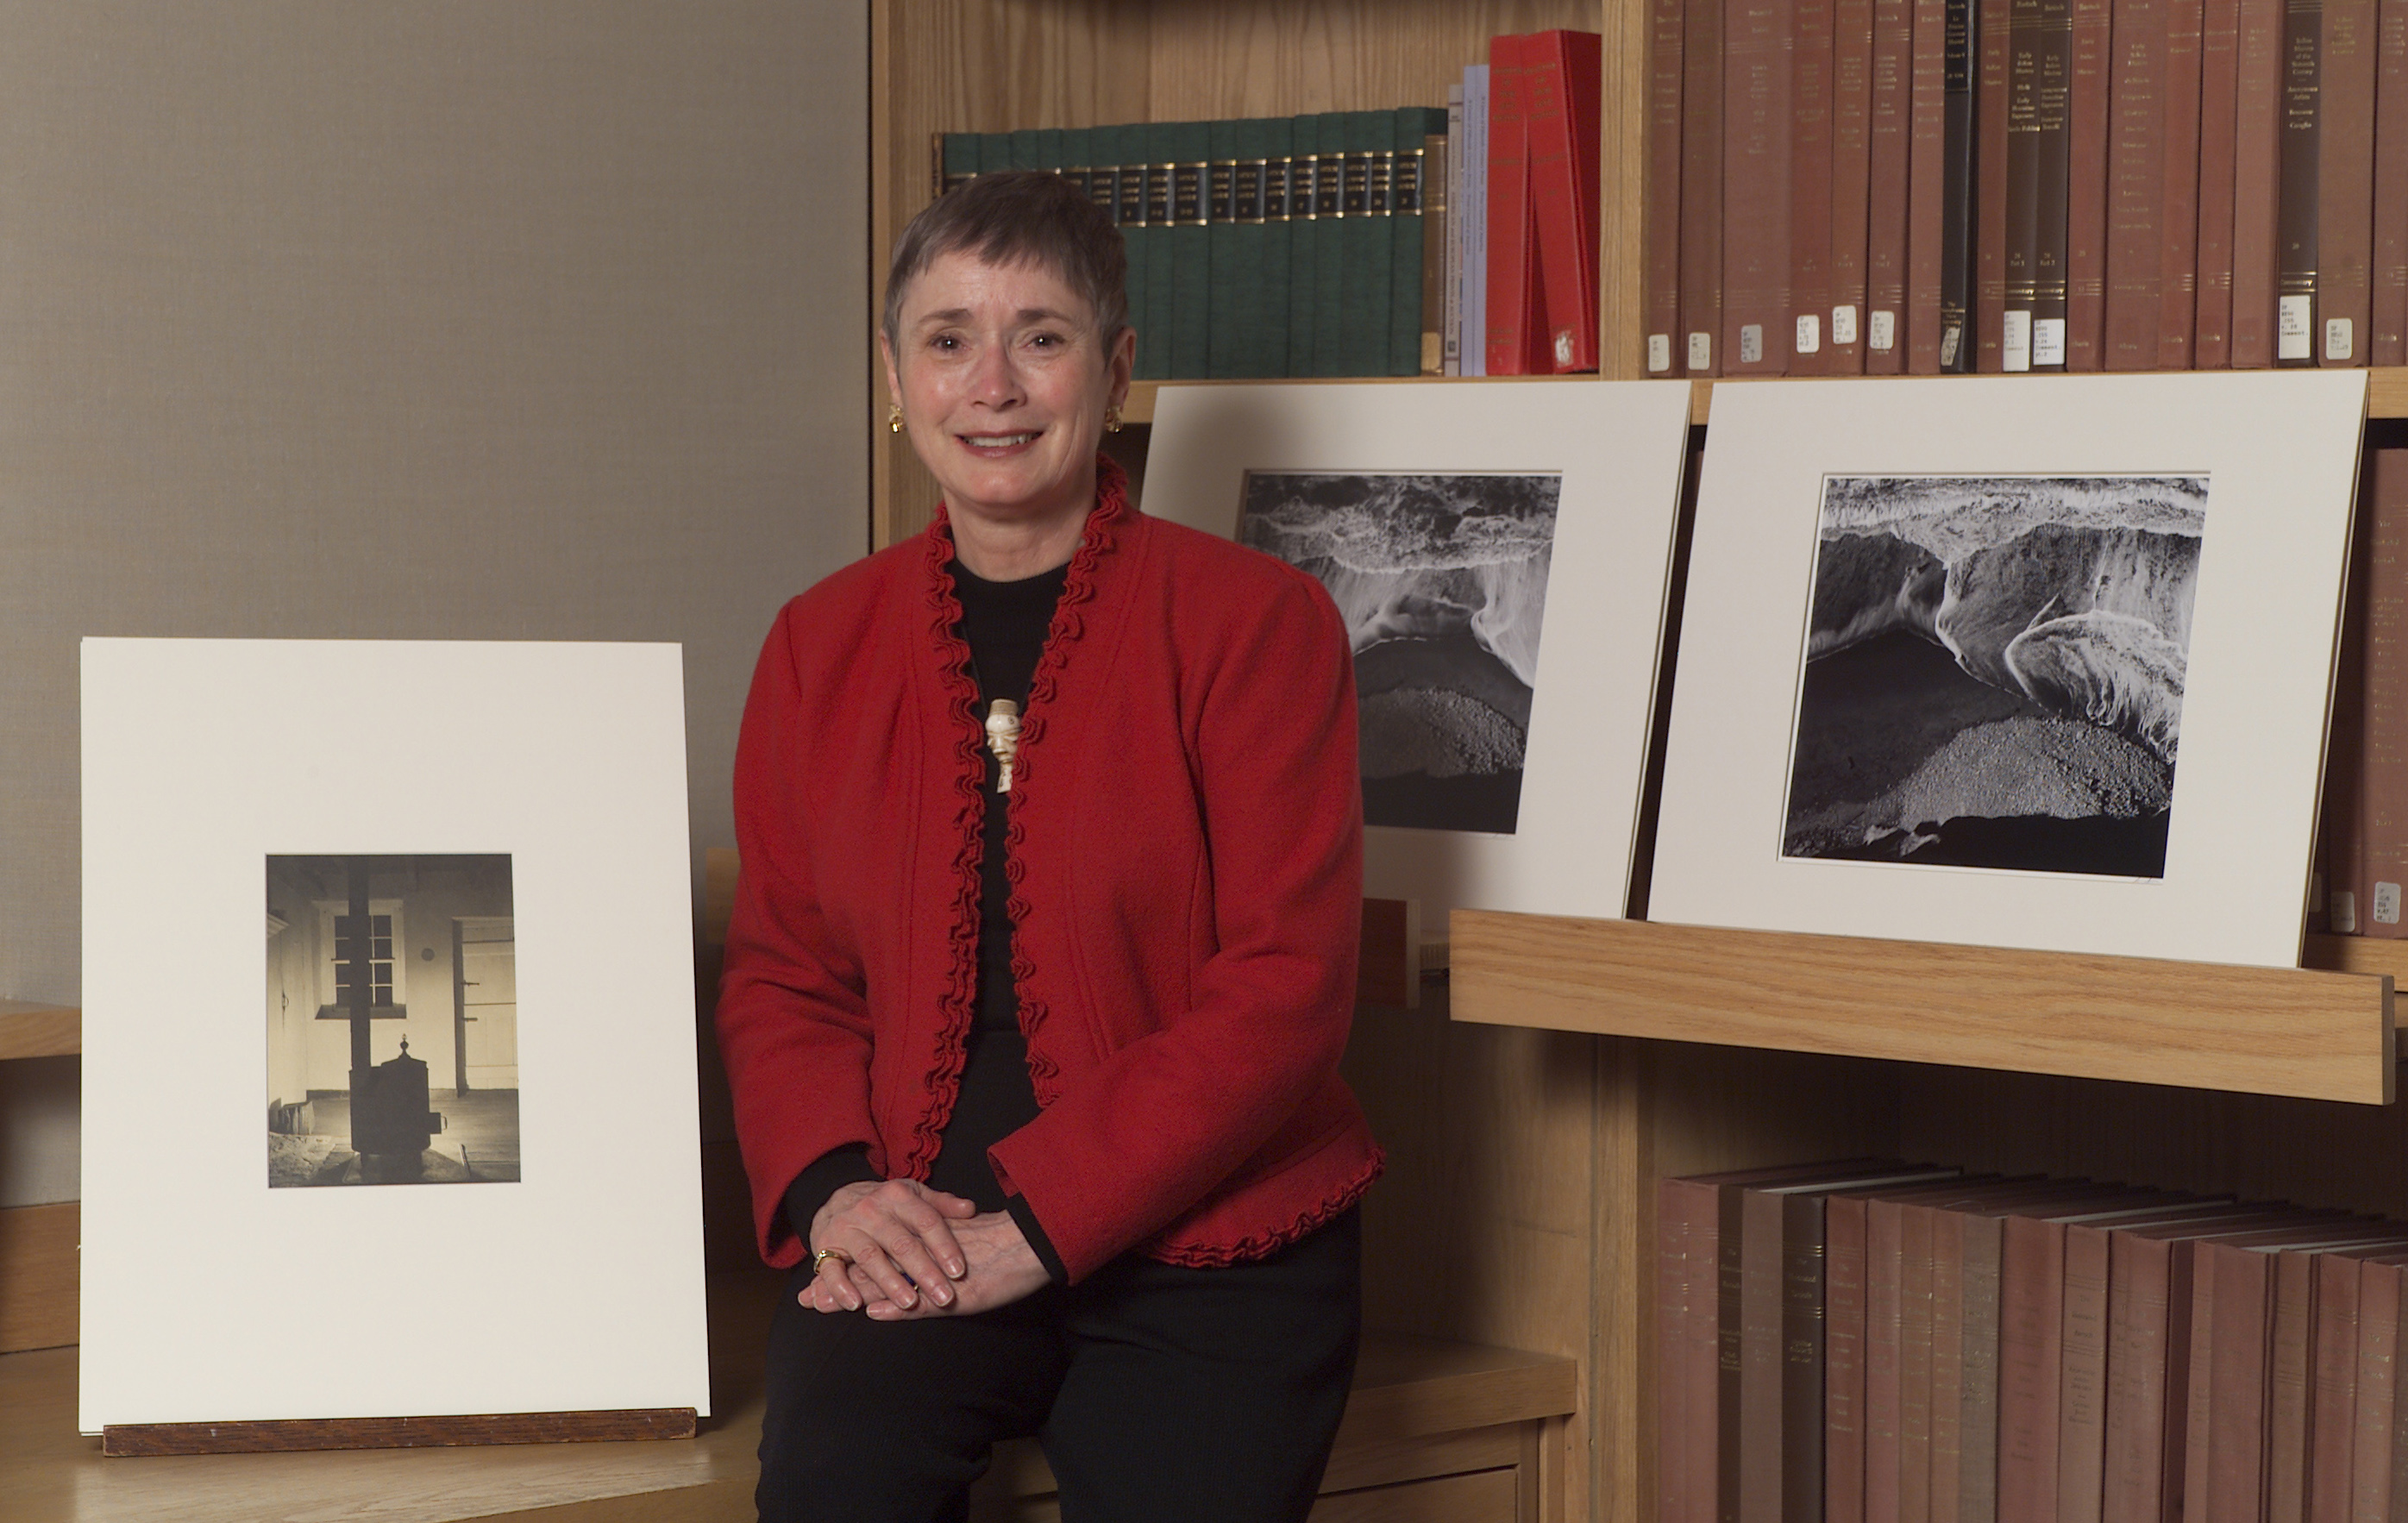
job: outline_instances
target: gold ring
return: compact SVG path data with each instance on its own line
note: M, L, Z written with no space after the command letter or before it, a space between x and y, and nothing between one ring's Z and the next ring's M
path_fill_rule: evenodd
M837 1248L822 1248L813 1253L811 1268L815 1277L829 1260L833 1260L849 1265L854 1262L846 1255Z

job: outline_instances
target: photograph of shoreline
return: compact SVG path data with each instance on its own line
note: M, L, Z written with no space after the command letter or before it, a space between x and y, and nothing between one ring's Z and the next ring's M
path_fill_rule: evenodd
M1798 690L1782 855L2154 879L2163 877L2208 480L2203 475L2095 477L1826 477L1805 660Z
M1366 825L1507 834L1516 830L1561 479L1556 473L1317 473L1249 471L1245 477L1238 539L1313 574L1329 591L1346 623L1356 671Z

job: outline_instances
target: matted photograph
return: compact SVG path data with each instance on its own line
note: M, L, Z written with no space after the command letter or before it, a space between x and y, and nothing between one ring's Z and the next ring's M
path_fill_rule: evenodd
M1717 387L1688 560L1649 902L1650 919L1688 924L2284 967L2300 956L2366 389L2362 372L1866 381L1853 385Z
M1332 595L1345 622L1354 655L1360 717L1360 751L1366 826L1513 834L1517 826L1561 482L1560 473L1315 473L1264 470L1246 473L1239 539L1313 574Z
M2164 875L2196 586L2207 518L2206 476L1829 476L1823 483L1805 655L1799 685L1783 855L2155 879Z
M517 1182L521 1172L515 925L509 854L270 855L265 858L268 1186L273 1187Z
M79 1412L79 1427L694 1408L709 1414L690 843L681 650L657 644L91 639L82 643L83 1108ZM384 716L369 742L320 743L302 715L329 693Z
M1159 395L1140 503L1145 513L1240 541L1313 574L1336 603L1353 654L1358 699L1367 894L1417 901L1433 935L1456 906L1614 918L1628 911L1660 667L1666 602L1689 436L1688 389L1647 382L1568 380L1507 387L1478 382L1166 386Z

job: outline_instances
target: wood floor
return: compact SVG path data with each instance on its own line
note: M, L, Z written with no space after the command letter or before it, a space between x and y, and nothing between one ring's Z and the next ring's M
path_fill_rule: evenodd
M460 1097L439 1087L430 1098L430 1108L444 1117L443 1140L462 1144L474 1172L486 1180L518 1180L521 1176L521 1145L519 1127L519 1097L516 1089L474 1091ZM333 1138L348 1149L351 1127L348 1093L312 1091L310 1098L315 1119L310 1133Z

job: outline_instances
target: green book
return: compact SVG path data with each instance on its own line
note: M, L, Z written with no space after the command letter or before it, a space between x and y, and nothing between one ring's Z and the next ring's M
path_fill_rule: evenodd
M979 149L977 172L982 174L1003 172L1013 167L1010 159L1010 134L1007 133L978 134Z
M1404 108L1394 113L1395 170L1391 178L1388 207L1393 246L1386 374L1409 377L1424 373L1424 334L1437 332L1440 318L1425 310L1427 291L1424 216L1428 190L1426 139L1445 139L1448 115L1443 108Z
M1211 144L1211 123L1203 122L1171 123L1168 136L1171 163L1171 377L1179 379L1203 379L1210 375L1211 328L1211 244L1207 197Z
M1290 182L1294 118L1273 118L1260 122L1264 160L1261 187L1262 237L1254 310L1256 319L1255 352L1259 357L1256 374L1273 379L1294 375L1290 359L1291 315L1290 277L1291 256Z
M1129 324L1137 331L1137 364L1141 367L1146 362L1152 337L1145 331L1147 293L1145 288L1146 249L1143 205L1142 128L1130 124L1095 129L1100 157L1108 157L1111 163L1115 221L1123 234L1126 261L1125 282Z
M1345 177L1341 189L1342 265L1338 300L1341 313L1339 374L1354 377L1386 375L1388 368L1388 317L1395 250L1388 188L1393 171L1396 115L1390 111L1346 112L1344 128Z
M941 165L939 193L951 190L980 173L980 139L978 135L963 133L941 134L940 161Z
M1332 112L1313 117L1313 165L1312 226L1305 241L1309 244L1312 324L1309 330L1310 364L1300 373L1317 377L1344 375L1342 360L1344 264L1346 253L1342 223L1342 188L1345 166L1345 114Z
M1287 377L1303 378L1319 374L1316 367L1314 303L1318 283L1320 114L1306 114L1292 118L1288 200L1289 236L1289 313Z
M1083 191L1093 195L1090 173L1094 165L1093 129L1079 128L1062 130L1061 172Z
M1039 163L1039 131L1035 129L1019 129L1005 135L1007 141L1008 168L1014 170L1028 170L1043 167Z
M1248 246L1251 230L1240 226L1236 214L1240 134L1250 123L1226 118L1208 124L1209 149L1204 197L1209 250L1207 377L1228 380L1251 374L1244 356L1249 338L1243 309L1254 271L1240 251Z
M1146 123L1135 129L1142 146L1140 154L1143 192L1146 260L1144 317L1140 321L1140 335L1136 375L1139 379L1165 380L1174 375L1174 229L1171 225L1171 171L1176 151L1178 123Z
M1268 375L1263 271L1268 229L1264 218L1263 183L1269 122L1258 118L1230 122L1230 182L1226 236L1217 223L1214 235L1224 239L1215 249L1215 284L1227 291L1226 312L1230 349L1228 376L1241 380Z
M1039 129L1033 134L1034 145L1031 161L1025 167L1057 173L1065 166L1064 149L1064 133L1062 129Z

